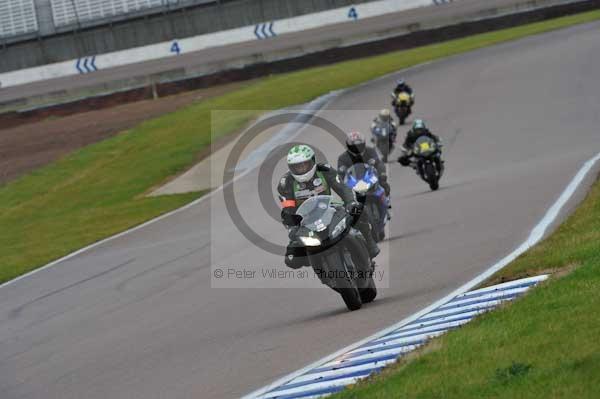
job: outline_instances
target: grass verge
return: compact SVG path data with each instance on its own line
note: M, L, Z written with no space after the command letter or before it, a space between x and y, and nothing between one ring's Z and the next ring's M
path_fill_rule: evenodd
M4 282L91 243L173 209L199 197L201 193L150 198L141 198L148 189L189 167L199 152L211 144L210 110L228 109L241 111L213 121L213 130L220 136L235 132L257 116L257 109L270 110L307 102L330 91L358 84L403 68L511 40L600 19L600 11L594 11L403 51L265 78L244 88L191 106L174 113L144 123L115 137L83 149L0 188L0 282Z
M600 319L598 312L600 305L600 182L598 182L580 207L555 233L494 276L491 281L533 275L553 270L560 276L571 270L566 276L552 279L513 304L482 316L460 329L451 332L433 341L411 357L400 361L380 375L332 397L336 399L381 398L504 398L600 398Z

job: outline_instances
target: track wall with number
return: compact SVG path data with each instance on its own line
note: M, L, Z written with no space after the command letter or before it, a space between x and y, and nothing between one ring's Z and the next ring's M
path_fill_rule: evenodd
M280 20L376 0L161 0L136 0L0 0L0 73L78 58L85 56L102 54L168 41L173 39L190 37L257 24L264 21ZM30 6L30 14L25 15L24 3ZM165 5L161 7L141 7L161 3ZM129 3L127 10L122 6Z
M91 53L84 57L37 67L18 70L0 74L0 87L7 87L25 84L37 81L74 75L93 73L99 70L111 68L174 56L213 47L217 47L256 40L267 40L278 35L306 30L333 24L347 22L365 18L427 6L436 6L432 0L380 0L286 19L265 21L257 24L181 39L176 39L145 46L141 46L103 54L95 54Z

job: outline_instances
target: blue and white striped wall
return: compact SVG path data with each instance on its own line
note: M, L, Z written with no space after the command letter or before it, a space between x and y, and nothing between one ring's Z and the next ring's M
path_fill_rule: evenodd
M272 399L313 398L322 397L340 391L346 386L379 371L405 354L414 350L431 339L463 325L472 320L475 316L493 309L502 303L515 299L537 284L547 279L547 275L536 276L471 291L458 295L415 320L371 340L329 361L305 371L292 379L277 386L271 387L268 391L253 397L259 399Z

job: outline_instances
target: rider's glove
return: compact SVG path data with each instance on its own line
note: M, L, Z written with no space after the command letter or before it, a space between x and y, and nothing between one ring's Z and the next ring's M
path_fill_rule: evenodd
M304 266L302 263L300 258L292 254L286 254L285 259L285 265L293 269L298 269Z
M410 162L410 158L408 156L404 155L405 156L401 156L398 158L398 162L403 166L409 166Z
M298 217L295 213L295 212L294 208L290 207L286 208L283 208L281 212L281 217L283 224L289 228L289 227L296 226L299 224Z

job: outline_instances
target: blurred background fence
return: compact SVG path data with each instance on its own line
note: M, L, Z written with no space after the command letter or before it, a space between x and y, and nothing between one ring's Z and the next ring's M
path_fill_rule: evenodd
M0 0L0 72L4 72L73 59L88 55L94 55L213 32L342 7L374 0Z

